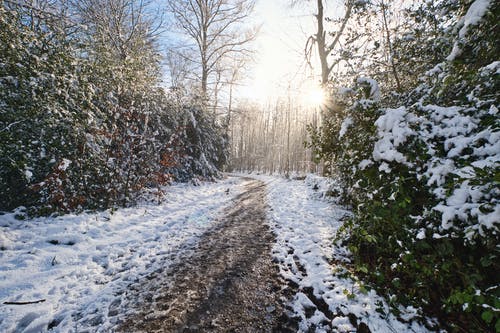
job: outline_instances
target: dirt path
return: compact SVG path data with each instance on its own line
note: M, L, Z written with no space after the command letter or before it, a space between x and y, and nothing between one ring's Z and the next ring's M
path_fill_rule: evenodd
M266 222L265 183L252 179L245 179L246 183L244 192L236 197L234 204L226 210L221 222L203 235L196 248L180 257L178 263L166 271L151 276L141 289L136 291L137 297L143 299L137 314L129 318L121 324L119 331L126 332L287 332L280 324L283 309L280 299L283 283L278 274L277 268L272 262L270 253L274 238Z

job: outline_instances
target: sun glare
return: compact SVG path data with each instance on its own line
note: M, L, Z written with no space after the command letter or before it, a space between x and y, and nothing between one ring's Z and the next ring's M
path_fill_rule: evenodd
M325 94L323 90L319 87L310 87L306 93L304 100L305 104L310 107L318 107L324 104L325 102Z

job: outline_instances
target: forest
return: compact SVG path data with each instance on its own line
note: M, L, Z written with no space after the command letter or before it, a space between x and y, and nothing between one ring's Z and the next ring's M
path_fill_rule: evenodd
M412 306L437 319L441 328L451 332L500 332L500 236L500 118L498 114L500 84L499 1L490 0L345 0L339 1L317 0L0 0L0 212L14 212L19 219L132 207L142 200L162 202L171 183L217 181L227 172L280 175L293 180L310 173L329 178L336 185L326 193L352 212L331 242L350 250L349 272L388 298L394 315L398 316L399 305ZM257 99L250 87L252 69L263 50L257 44L264 27L253 13L266 2L275 2L309 23L289 41L297 42L302 63L263 98Z

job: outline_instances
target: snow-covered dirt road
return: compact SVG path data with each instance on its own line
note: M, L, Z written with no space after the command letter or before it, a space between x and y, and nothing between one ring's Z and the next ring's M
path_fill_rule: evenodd
M311 175L295 180L253 174L249 175L231 175L216 183L204 183L199 186L179 184L166 188L167 196L162 204L143 203L136 207L103 212L19 221L15 213L0 215L0 332L17 333L60 332L68 333L141 332L379 332L429 332L436 322L422 317L417 309L400 307L398 316L393 315L387 301L346 270L343 263L349 261L348 250L334 246L333 239L343 219L351 213L323 195L334 187L331 180Z
M262 181L245 179L245 189L224 212L216 226L205 233L193 249L184 253L177 264L167 270L156 272L144 280L132 285L133 291L127 297L127 307L137 308L136 313L121 324L118 330L124 332L268 332L278 329L281 307L279 297L282 284L276 266L272 263L270 252L274 242L274 238L266 222L266 197L265 185Z

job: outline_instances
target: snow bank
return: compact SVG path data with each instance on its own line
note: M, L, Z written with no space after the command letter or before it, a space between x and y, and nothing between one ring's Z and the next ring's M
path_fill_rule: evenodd
M161 205L144 204L134 208L119 209L113 213L109 211L95 214L68 215L56 218L41 218L25 221L15 220L14 214L0 215L0 332L45 332L50 325L54 332L77 332L84 322L95 327L94 331L107 332L115 323L111 314L113 301L126 290L130 283L162 267L167 267L179 249L194 244L202 233L215 223L215 219L221 211L238 193L240 179L230 178L224 181L196 186L183 184L166 188L168 199ZM43 300L42 303L26 305L4 305L5 301L14 302ZM233 189L229 195L226 191L230 185Z

